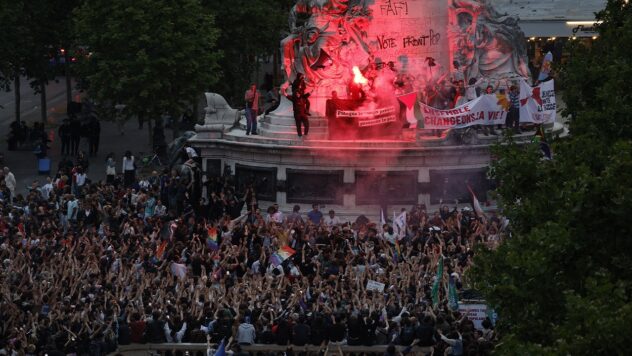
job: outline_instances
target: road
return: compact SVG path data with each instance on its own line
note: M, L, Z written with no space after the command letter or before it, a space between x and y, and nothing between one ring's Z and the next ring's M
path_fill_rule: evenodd
M57 82L51 81L47 86L47 116L49 125L56 125L60 116L65 115L66 107L66 98L65 77L59 77ZM21 85L20 89L21 95L21 105L20 109L21 115L21 119L30 123L40 121L40 94L35 95L27 80L24 76L21 81ZM0 94L0 116L0 133L8 133L8 129L11 122L14 121L15 111L15 95L13 91L7 92L2 91ZM80 100L79 93L75 90L73 100ZM6 135L0 135L0 142L6 141Z
M134 155L139 156L141 152L149 152L149 137L147 129L139 130L135 120L126 123L124 127L125 134L121 135L114 123L101 120L101 129L100 149L97 156L90 158L90 166L88 172L89 178L96 180L105 179L105 156L110 152L114 153L119 166L124 152L129 149ZM10 168L15 175L18 182L18 193L25 193L29 184L35 180L44 182L46 176L38 175L36 158L31 150L7 151L6 140L10 124L14 119L14 113L15 109L13 92L0 92L0 103L5 107L0 110L0 152L4 152L5 158L4 165ZM53 131L54 137L49 155L52 161L50 176L54 177L57 172L56 168L62 157L60 151L60 141L57 135L57 127L66 116L66 103L65 78L61 77L58 82L51 82L47 87L47 99L48 110L47 131ZM23 78L21 89L22 98L21 103L22 120L30 123L40 121L40 95L34 95L27 81ZM73 95L73 101L80 101L82 95L75 91ZM87 150L87 144L83 138L79 149Z

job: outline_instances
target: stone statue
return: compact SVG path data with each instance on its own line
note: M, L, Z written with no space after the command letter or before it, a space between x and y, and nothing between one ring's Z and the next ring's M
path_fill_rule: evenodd
M465 69L465 78L502 78L519 76L524 77L529 77L529 70L527 64L527 55L524 34L519 27L516 19L499 13L492 7L489 0L452 0L450 9L452 22L451 31L451 45L453 53L453 60Z
M215 93L207 93L205 95L207 103L207 107L205 109L205 126L211 125L222 124L231 127L237 123L240 117L240 113L239 110L231 108L223 96Z
M304 73L307 86L329 86L343 85L351 76L351 69L354 65L364 69L369 63L370 57L366 31L370 18L370 12L365 0L297 0L291 11L289 18L290 33L281 43L283 59L283 66L287 77L287 81L281 91L287 94L286 90L298 73Z

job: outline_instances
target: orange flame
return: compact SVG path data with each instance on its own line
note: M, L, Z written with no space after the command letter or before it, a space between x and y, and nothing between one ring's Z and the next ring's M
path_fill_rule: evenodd
M354 83L359 84L366 84L369 82L368 81L362 74L357 66L353 66L352 70L354 74Z

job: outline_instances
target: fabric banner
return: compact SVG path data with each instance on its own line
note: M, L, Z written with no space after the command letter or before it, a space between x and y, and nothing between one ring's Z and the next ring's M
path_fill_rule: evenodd
M337 110L336 115L337 118L357 118L357 123L358 127L364 127L373 126L396 121L397 119L395 115L395 107L388 107L372 110Z
M537 86L532 88L523 80L520 84L520 123L527 122L541 124L555 122L557 108L554 87L554 80L543 82Z
M419 102L423 119L424 129L441 129L462 128L474 125L500 125L505 123L506 116L506 112L499 104L497 97L494 95L484 95L467 103L449 110L442 110L436 109Z
M508 102L509 98L505 95L488 94L479 97L467 103L449 110L439 110L419 102L421 117L417 118L423 121L423 128L428 129L444 129L463 128L475 125L505 125L507 112L503 107L503 102ZM554 123L557 110L553 80L541 83L537 86L532 88L525 80L520 81L520 123Z
M488 317L488 308L486 304L459 304L458 309L461 314L467 316L468 320L472 321L476 329L481 330L483 329L482 324L483 320Z

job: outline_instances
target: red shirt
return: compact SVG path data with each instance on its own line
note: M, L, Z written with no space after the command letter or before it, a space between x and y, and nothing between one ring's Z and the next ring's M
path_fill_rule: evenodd
M143 341L143 336L145 331L146 325L145 321L139 320L141 321L134 321L130 322L129 326L130 326L130 334L131 342L134 343L142 343Z

